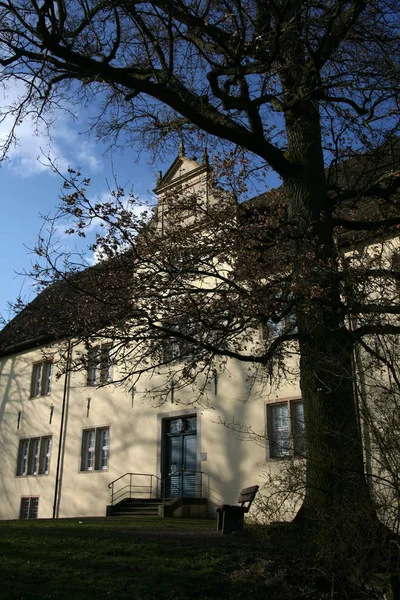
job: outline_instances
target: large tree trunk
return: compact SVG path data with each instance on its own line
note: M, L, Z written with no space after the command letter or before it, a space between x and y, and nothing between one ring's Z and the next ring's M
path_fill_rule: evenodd
M296 175L285 183L289 217L292 223L293 243L293 291L296 302L300 350L300 382L304 406L307 452L306 494L303 506L299 514L309 525L316 524L322 538L333 535L340 539L345 529L354 540L355 534L368 521L372 524L376 519L373 504L364 475L363 450L353 383L352 354L352 342L346 327L340 299L340 280L325 180L318 109L312 102L303 102L286 115L288 135L288 158L297 168Z

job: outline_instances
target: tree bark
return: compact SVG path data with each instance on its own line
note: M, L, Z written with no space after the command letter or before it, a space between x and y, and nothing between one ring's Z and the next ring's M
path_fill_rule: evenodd
M353 536L355 530L364 529L366 518L371 522L377 519L364 474L363 448L353 383L352 358L352 340L346 328L341 302L338 264L333 233L333 225L327 198L318 108L312 102L302 102L286 114L288 137L287 157L296 167L296 175L284 182L293 238L293 293L296 305L300 352L300 383L303 399L307 450L306 491L304 502L299 514L308 524L317 523L321 533L338 536L345 528Z

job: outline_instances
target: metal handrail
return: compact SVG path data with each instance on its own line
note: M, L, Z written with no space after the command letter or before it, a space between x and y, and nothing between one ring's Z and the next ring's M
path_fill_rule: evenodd
M108 488L111 489L111 505L113 506L115 502L120 500L125 497L132 498L132 491L135 490L135 493L146 493L144 492L138 492L136 488L146 489L151 499L154 490L156 497L159 497L160 493L160 487L161 479L157 476L153 474L143 473L137 473L127 472L114 480L108 484ZM132 480L133 476L144 477L149 477L150 479L149 485L133 485ZM115 484L119 481L129 476L129 482L115 491ZM153 479L155 479L155 486L153 483Z
M108 486L111 490L112 484L114 484L119 480L123 478L128 475L140 475L144 476L157 477L157 479L161 479L156 476L157 475L145 473L139 473L127 472L114 480L108 484Z
M196 481L196 491L200 488L200 497L196 492L196 497L204 498L208 496L209 490L209 482L210 478L209 474L203 471L193 471L182 468L175 471L162 479L155 474L127 472L109 483L108 487L111 491L111 506L124 498L133 498L132 493L148 493L151 499L154 491L156 499L162 497L164 504L167 499L165 494L166 484L173 477L180 473L182 473L199 476L200 482ZM150 478L149 485L138 484L133 484L133 477L146 477ZM115 483L129 476L129 481L124 485L115 490ZM180 477L179 490L180 494L176 497L183 497L183 477ZM205 494L205 487L203 483L203 476L207 478L207 493ZM147 490L139 492L138 488ZM155 479L155 485L152 483Z
M164 505L166 500L168 500L165 493L165 485L168 480L180 473L191 474L196 475L200 475L200 483L196 483L196 488L200 487L201 494L200 497L202 498L208 496L209 488L209 474L203 471L198 471L186 470L183 468L181 468L168 475L168 476L161 480L161 486L163 501ZM203 482L203 475L207 477L208 481L208 490L206 495L203 494L204 489ZM183 477L180 480L180 495L176 497L183 497Z

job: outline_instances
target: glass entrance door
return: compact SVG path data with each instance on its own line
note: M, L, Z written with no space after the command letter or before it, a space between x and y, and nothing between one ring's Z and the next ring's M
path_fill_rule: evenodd
M196 493L197 442L196 420L196 416L167 420L165 430L165 496L170 498L183 496L186 497L195 497Z

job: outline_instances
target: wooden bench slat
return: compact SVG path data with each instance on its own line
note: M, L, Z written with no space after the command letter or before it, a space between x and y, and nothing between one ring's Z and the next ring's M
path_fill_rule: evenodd
M251 486L243 489L241 490L240 495L251 494L249 493L256 495L254 494L258 491L259 487L258 485L254 485L256 486Z
M245 488L241 490L239 497L237 501L239 504L248 503L246 502L252 503L259 488L259 486L250 486L252 487Z
M237 502L240 503L248 502L252 502L255 496L255 494L247 494L245 495L240 495L238 498Z

